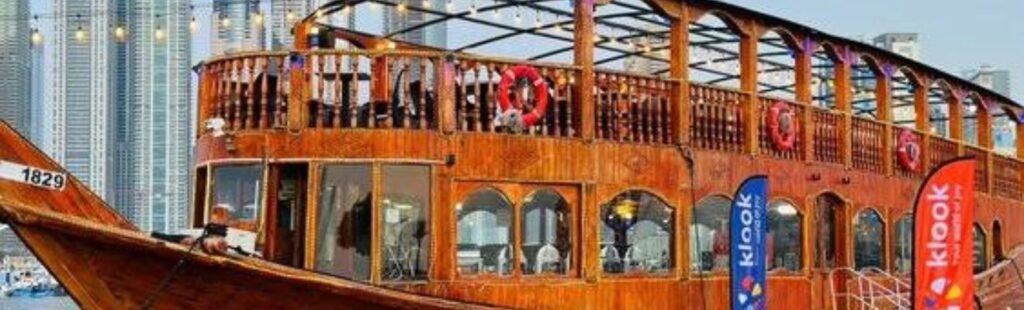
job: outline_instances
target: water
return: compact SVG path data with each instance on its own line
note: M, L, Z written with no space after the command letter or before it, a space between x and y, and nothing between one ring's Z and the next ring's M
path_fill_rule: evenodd
M0 298L0 309L7 310L34 310L38 309L55 310L59 310L63 309L70 310L75 310L79 309L75 302L69 297L63 297L24 298Z

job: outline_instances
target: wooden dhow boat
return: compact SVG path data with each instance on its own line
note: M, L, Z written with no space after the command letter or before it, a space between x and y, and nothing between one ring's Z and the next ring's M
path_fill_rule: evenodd
M1024 307L1024 287L1019 269L1024 233L1011 229L1024 221L1024 143L1019 138L1007 153L993 142L1007 132L1023 133L1020 103L903 56L730 4L710 0L514 1L331 1L294 25L294 50L232 54L207 61L196 67L200 80L190 226L199 229L215 224L228 227L228 242L251 242L235 254L221 255L144 234L7 125L0 126L0 214L84 309L252 309L273 308L348 309L394 308L649 309L728 309L728 194L749 175L766 174L770 180L767 306L774 309L906 308L911 253L910 220L914 193L929 169L950 158L971 154L978 159L974 247L979 302L987 307ZM388 32L359 29L361 17L387 14ZM432 46L430 36L447 34L445 46ZM458 31L436 31L441 24Z

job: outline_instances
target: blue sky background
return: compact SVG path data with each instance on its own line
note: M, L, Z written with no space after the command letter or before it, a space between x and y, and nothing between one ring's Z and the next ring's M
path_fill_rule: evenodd
M885 32L915 32L920 34L923 62L958 75L964 70L975 68L983 64L1011 70L1013 87L1011 97L1019 101L1024 101L1024 25L1020 20L1024 9L1024 1L1016 0L723 0L736 4L805 24L833 34L855 39L862 37L868 39ZM206 57L209 49L209 5L212 0L196 0L198 18L204 27L193 39L193 60L198 61ZM50 12L51 0L32 0L33 12Z

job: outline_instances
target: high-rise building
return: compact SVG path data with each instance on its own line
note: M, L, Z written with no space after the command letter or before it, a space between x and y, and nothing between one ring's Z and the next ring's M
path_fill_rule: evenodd
M625 71L640 74L667 74L669 67L669 61L651 59L642 55L632 55L627 57L624 63L624 67ZM635 46L658 47L662 47L667 45L667 39L664 37L659 37L641 36L629 41ZM642 52L639 47L634 47L635 52ZM668 59L663 54L660 59ZM668 52L667 49L663 51Z
M981 86L985 87L1005 96L1010 96L1011 92L1011 82L1009 70L1002 69L998 69L988 65L982 65L977 69L965 71L963 77Z
M874 38L873 41L875 46L885 49L913 60L920 60L921 54L921 49L918 40L918 33L884 33Z
M31 115L30 98L30 69L31 65L30 42L31 29L29 27L30 10L28 0L6 0L0 2L0 46L0 78L0 89L4 90L0 100L0 118L8 123L25 136L31 136L30 127Z
M44 90L46 86L46 82L45 43L41 41L34 44L31 50L31 68L30 72L31 78L30 97L29 101L30 105L30 139L34 144L45 152L49 152L50 135L50 129L52 125L51 114L48 108L48 104L45 99L46 93Z
M112 168L114 161L114 143L113 135L117 120L114 114L116 90L115 72L117 65L114 31L109 27L116 22L116 8L112 0L54 0L52 9L54 13L52 41L52 85L48 92L52 118L51 155L69 171L102 197L113 197Z
M190 47L191 37L189 25L191 18L190 0L152 0L146 2L128 1L124 10L126 27L131 30L127 36L127 52L121 62L126 82L120 87L128 104L117 112L123 118L118 127L118 143L125 146L118 163L124 168L117 172L118 186L119 210L143 230L173 232L184 228L187 216L190 151Z
M395 37L395 39L411 43L442 48L447 48L447 27L445 23L438 23L433 25L411 31L406 31ZM400 31L411 26L418 26L434 17L416 10L406 10L402 11L390 7L384 15L384 32L389 34ZM430 8L443 9L447 3L443 0L429 0L425 1L410 1L409 7L422 7L428 4Z
M271 37L270 42L272 50L291 49L294 41L292 33L292 29L295 23L309 14L315 8L311 0L271 0Z
M213 0L212 53L216 55L235 52L263 50L265 46L265 25L267 16L260 8L260 0Z

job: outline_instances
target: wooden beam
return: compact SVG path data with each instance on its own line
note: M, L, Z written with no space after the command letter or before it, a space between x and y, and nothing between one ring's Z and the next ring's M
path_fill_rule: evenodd
M803 149L802 156L805 161L812 161L814 156L813 147L813 128L815 128L813 122L813 100L812 87L813 74L812 63L814 50L811 42L807 38L807 44L803 44L802 49L796 51L795 62L795 87L796 91L795 98L797 102L806 105L799 116L800 122L800 147Z
M574 64L577 68L576 89L578 109L580 113L578 122L580 129L580 136L585 140L589 141L594 139L595 116L594 97L595 74L594 63L594 33L595 29L594 22L593 0L575 1L574 14L575 37Z
M852 99L850 79L851 63L853 57L847 46L839 49L839 61L835 62L835 75L834 80L835 90L836 108L842 115L842 123L840 127L839 137L841 141L840 146L840 151L843 163L848 169L852 167Z
M759 144L758 133L759 117L757 84L758 76L758 37L752 34L758 33L756 24L751 24L741 35L740 52L740 67L741 65L740 81L741 91L747 95L747 100L742 103L744 114L744 131L745 151L750 154L755 155L758 153Z
M672 120L671 126L673 130L672 137L674 143L681 144L685 144L689 143L690 110L689 101L689 81L688 77L689 61L689 46L688 21L685 17L681 18L673 19L670 31L670 78L676 82L672 84L671 110Z
M308 107L306 103L310 97L312 91L308 85L308 77L307 73L311 71L312 63L306 53L309 48L308 37L312 24L305 22L300 22L294 27L295 37L295 53L288 58L295 57L299 59L288 59L290 68L290 89L292 90L289 95L287 110L287 129L293 132L298 132L307 126L308 114ZM294 62L302 60L302 67L295 66Z
M882 154L881 153L883 172L886 175L892 175L894 171L893 158L894 140L893 136L894 126L892 123L893 118L892 103L892 89L891 91L892 80L891 73L883 68L881 74L876 75L876 85L875 92L877 116L878 120L885 124L883 128L883 136L882 138L883 144L881 148Z

